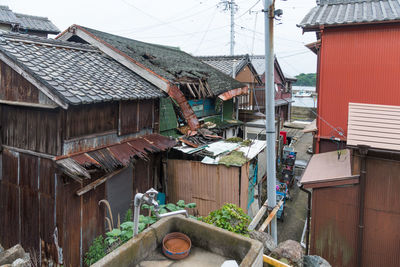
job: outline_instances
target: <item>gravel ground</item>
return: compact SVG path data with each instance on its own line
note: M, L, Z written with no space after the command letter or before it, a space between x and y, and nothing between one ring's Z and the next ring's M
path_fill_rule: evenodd
M299 189L296 182L290 190L292 200L287 200L285 207L284 216L284 222L278 221L278 241L279 243L286 240L294 240L300 242L306 218L307 208L307 194ZM308 133L302 135L297 142L295 146L295 150L297 153L297 160L302 160L308 162L312 155L306 153L309 146L312 145L312 133ZM295 172L297 173L296 179L300 179L303 170L299 170Z

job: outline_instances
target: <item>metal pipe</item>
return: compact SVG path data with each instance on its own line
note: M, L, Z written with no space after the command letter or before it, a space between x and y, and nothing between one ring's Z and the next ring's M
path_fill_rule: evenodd
M303 188L303 185L302 185L298 188L304 192L307 193L308 197L307 214L306 239L306 255L309 255L309 245L310 229L311 211L311 197L312 193L309 191Z
M133 236L136 236L138 233L138 228L140 212L141 200L143 196L143 194L142 193L138 193L135 195L134 202L134 232Z
M266 131L267 169L267 182L268 206L271 211L276 205L276 174L275 135L275 109L274 97L275 99L274 91L274 57L273 34L274 12L274 0L264 0L265 31L265 79L266 77L265 88ZM271 234L275 242L277 243L277 221L275 216L271 223Z
M156 212L156 216L159 220L160 219L171 216L183 214L187 219L189 216L187 210L177 210L179 211L175 211L162 214L158 214L158 212Z
M359 145L358 147L361 158L360 175L359 182L360 186L359 193L359 220L358 231L357 258L357 262L359 267L363 266L362 263L362 255L363 241L364 219L364 212L365 196L366 174L366 155L367 157L369 147L364 145Z

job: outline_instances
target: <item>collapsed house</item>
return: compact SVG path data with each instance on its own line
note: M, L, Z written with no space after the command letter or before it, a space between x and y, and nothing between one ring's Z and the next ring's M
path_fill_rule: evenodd
M310 254L322 256L333 266L400 266L400 236L398 231L400 223L400 201L398 193L400 189L400 160L399 156L400 146L399 136L400 114L400 106L395 106L354 103L350 103L348 111L347 149L316 154L311 159L301 179L302 186L312 189L309 200L312 210L308 220L311 224L310 235Z
M46 37L50 34L59 34L60 31L48 18L17 13L13 12L8 6L0 6L0 29L2 30L16 32L26 34L34 35L42 37Z
M248 87L186 53L177 48L141 42L77 25L73 25L56 37L61 40L91 44L97 47L106 54L156 86L168 95L169 99L163 100L161 110L167 119L160 129L161 134L170 135L179 135L174 129L185 124L189 127L183 133L189 130L194 132L201 127L201 123L208 120L227 126L222 131L222 135L226 137L235 136L241 123L234 116L233 98L248 93Z
M0 95L2 151L1 156L2 170L0 174L0 243L7 248L18 243L42 256L41 262L62 264L66 266L79 266L93 238L104 232L104 208L97 203L101 200L109 200L113 209L122 215L128 209L133 196L137 191L142 192L156 184L162 184L162 152L174 146L175 141L157 134L159 122L158 100L165 95L156 87L92 46L4 32L0 37L0 66L1 70Z

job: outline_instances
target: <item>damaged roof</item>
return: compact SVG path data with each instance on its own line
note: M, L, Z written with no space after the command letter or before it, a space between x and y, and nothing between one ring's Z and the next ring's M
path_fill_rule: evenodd
M217 70L202 62L195 57L181 50L161 45L147 43L119 36L80 26L75 25L94 36L98 39L110 45L151 71L173 83L179 83L181 80L190 79L198 80L199 79L207 80L209 86L213 94L217 95L236 88L244 87L245 85L233 79L227 75Z
M136 138L132 138L120 143L97 149L90 150L67 156L61 156L56 158L56 162L60 169L67 175L72 178L79 180L91 177L89 170L98 169L108 173L110 173L130 164L134 158L138 158L148 160L148 155L151 153L155 153L168 150L176 145L176 141L167 137L162 136L158 134L150 134Z
M92 46L20 34L4 32L0 34L0 53L31 75L65 103L74 105L119 100L125 100L158 98L164 95L159 89Z
M52 34L57 34L61 31L46 17L43 17L27 15L25 14L15 13L7 6L0 6L0 23L13 25L14 26L19 26L19 30L27 30L45 32Z
M400 21L400 0L320 0L318 5L315 7L306 15L298 26L303 28L305 30L318 30L320 26L333 26L359 24L372 24L386 22Z

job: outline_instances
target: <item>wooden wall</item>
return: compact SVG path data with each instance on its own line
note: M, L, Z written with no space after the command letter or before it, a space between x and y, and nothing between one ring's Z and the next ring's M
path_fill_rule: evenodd
M7 65L4 62L0 61L0 99L4 100L13 101L17 101L35 103L39 103L39 90L20 75Z
M1 132L2 144L13 147L54 155L61 154L62 135L62 123L59 109L43 109L27 107L6 105L0 105L1 121Z
M112 102L110 103L105 103L86 105L72 106L67 110L66 121L66 132L65 139L70 139L74 138L98 133L102 133L113 130L117 130L118 124L118 102Z
M156 126L158 129L158 101L150 99L151 100L129 101L120 101L120 113L119 117L120 121L120 125L119 134L124 135L138 132L143 129L154 129Z

